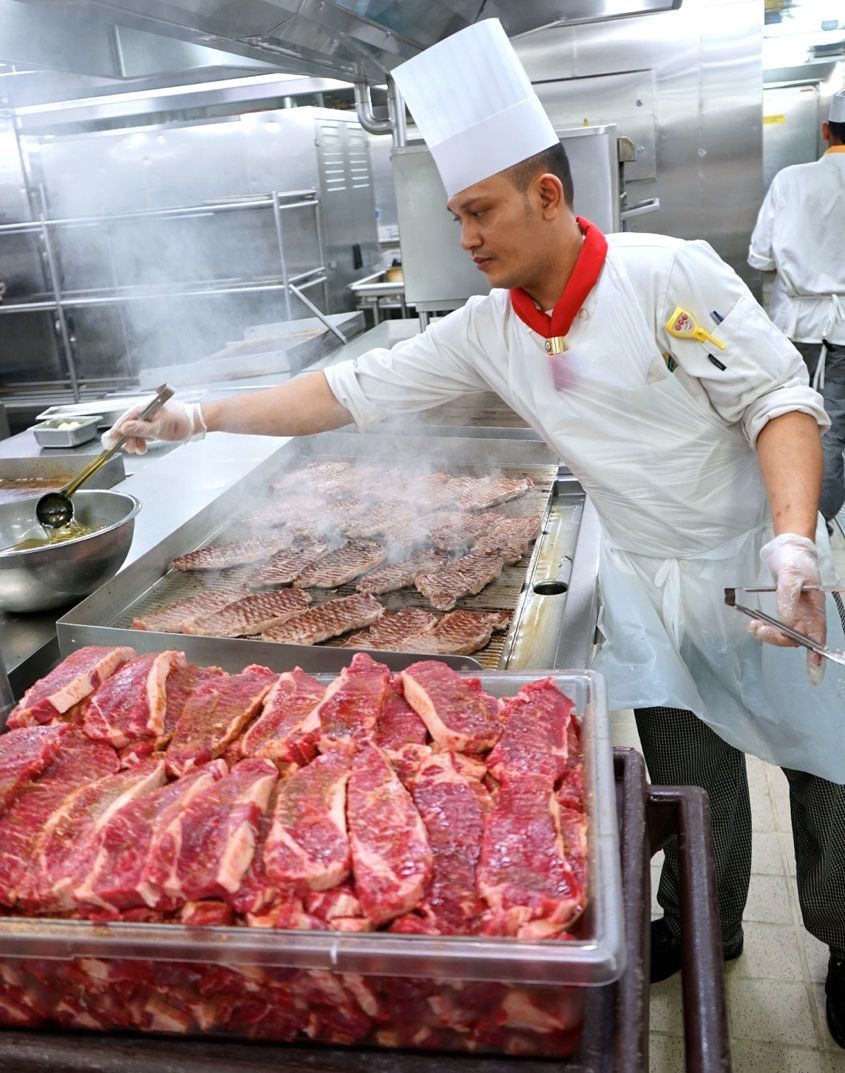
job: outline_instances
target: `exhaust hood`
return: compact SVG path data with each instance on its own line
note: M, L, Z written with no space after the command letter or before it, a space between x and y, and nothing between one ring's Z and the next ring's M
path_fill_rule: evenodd
M202 66L203 53L216 56L214 64L255 74L257 64L288 73L383 85L391 68L439 40L483 18L498 17L511 38L550 25L564 25L639 15L679 8L681 0L473 0L131 0L0 0L0 60L123 80L152 75L159 52L158 71L175 73L175 68Z

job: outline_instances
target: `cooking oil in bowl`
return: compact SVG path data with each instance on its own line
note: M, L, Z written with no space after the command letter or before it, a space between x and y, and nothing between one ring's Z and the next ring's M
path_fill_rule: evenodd
M45 536L28 537L12 545L0 549L0 554L7 552L28 550L57 544L81 537L90 535L97 531L98 527L87 526L73 519L67 525L48 531Z

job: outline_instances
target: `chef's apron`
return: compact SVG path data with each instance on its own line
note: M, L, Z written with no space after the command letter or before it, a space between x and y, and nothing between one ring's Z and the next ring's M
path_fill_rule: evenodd
M714 410L691 395L660 351L622 266L609 259L584 313L590 325L572 334L572 346L556 362L534 391L533 413L594 503L603 527L599 575L601 641L594 667L607 678L611 708L664 707L690 709L731 745L777 764L845 783L845 669L827 661L824 683L813 688L806 676L806 650L763 645L747 633L747 618L724 604L724 587L772 585L772 577L759 560L760 547L773 536L766 496L756 454L737 425L726 422ZM734 329L747 314L742 299L719 326L721 360L729 363ZM817 538L823 583L836 584L828 537L821 518ZM845 634L831 597L827 598L828 644L845 650ZM761 597L763 607L777 615L773 597Z

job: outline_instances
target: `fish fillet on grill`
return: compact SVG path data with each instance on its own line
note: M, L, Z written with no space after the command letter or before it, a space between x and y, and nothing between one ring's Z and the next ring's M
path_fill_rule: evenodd
M429 603L438 610L451 610L459 599L465 596L479 593L500 575L504 565L502 557L470 554L453 561L438 571L421 575L415 581L416 589L428 599Z
M310 587L335 588L347 583L383 563L387 557L387 550L376 542L362 540L356 541L350 540L337 549L331 551L305 568L295 579L293 585L299 588Z
M371 624L383 615L384 607L370 595L354 594L349 596L332 600L302 612L287 621L265 631L260 636L264 640L293 644L315 644L353 629L360 629Z
M493 632L506 630L510 621L510 612L479 612L460 609L443 616L434 626L405 636L398 641L396 648L401 651L438 655L469 655L483 648L490 642ZM378 629L378 623L373 629Z
M285 589L250 594L209 615L199 618L186 626L184 633L224 637L248 636L260 633L271 626L281 623L304 610L310 602L310 595L299 590Z
M417 635L423 634L436 625L437 615L423 609L410 607L393 612L387 612L372 625L366 629L355 633L344 642L342 647L382 649L399 649L404 638L412 634Z

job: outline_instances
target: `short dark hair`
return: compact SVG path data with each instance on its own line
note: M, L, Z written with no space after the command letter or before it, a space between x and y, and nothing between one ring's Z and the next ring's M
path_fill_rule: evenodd
M828 125L829 127L830 134L841 143L845 143L845 121L839 122L830 121Z
M574 192L572 176L568 157L562 143L558 143L506 169L503 173L522 193L527 189L531 181L539 174L550 173L558 177L562 184L566 203L571 208L573 204Z

